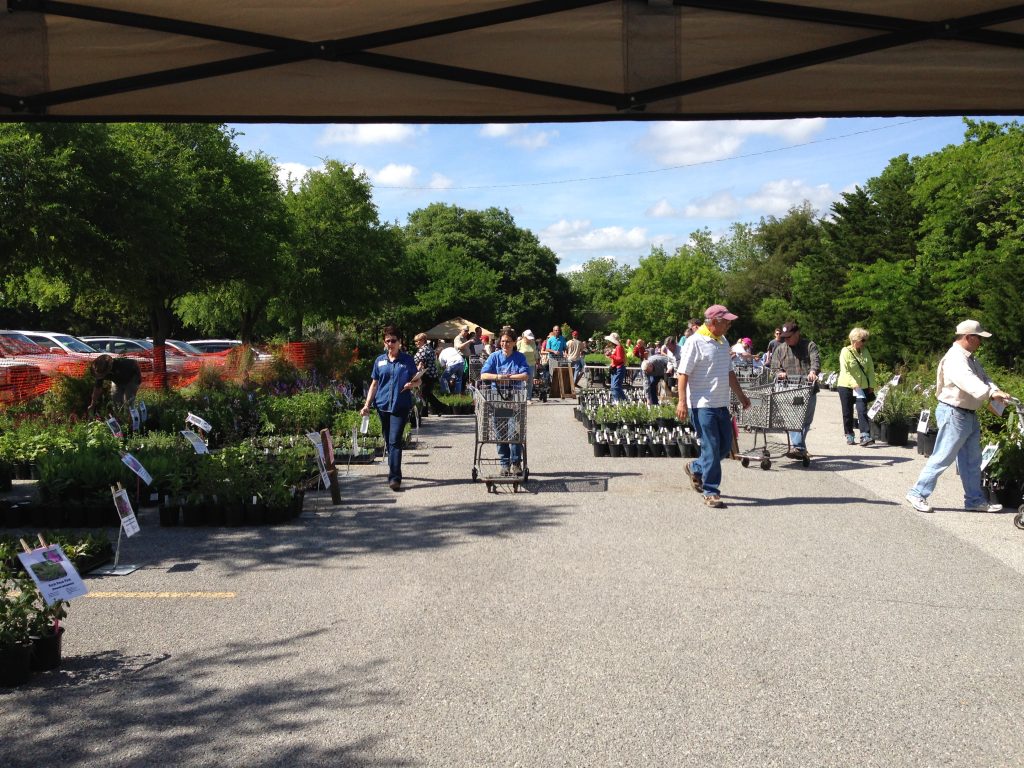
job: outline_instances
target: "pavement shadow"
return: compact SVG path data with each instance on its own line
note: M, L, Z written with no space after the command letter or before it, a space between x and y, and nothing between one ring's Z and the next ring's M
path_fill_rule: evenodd
M384 659L358 664L340 664L310 675L313 656L330 642L329 626L266 642L241 641L209 650L168 657L133 656L111 652L68 658L63 669L37 675L25 686L0 697L3 706L0 715L5 768L34 767L59 744L61 765L175 766L192 765L300 766L309 765L395 768L416 765L410 760L380 756L385 735L365 735L346 741L344 730L336 727L340 711L368 707L398 708L402 703L399 693L383 682Z
M321 506L319 512L304 512L302 517L286 525L230 529L216 528L183 528L157 529L143 540L133 538L121 557L148 569L163 569L182 561L217 562L227 575L254 570L273 570L320 567L323 558L356 558L368 554L409 552L439 549L464 544L472 537L506 537L557 524L561 516L568 513L562 505L546 504L542 507L516 504L513 496L500 504L493 503L494 497L482 492L480 500L470 505L455 503L418 508L391 504L363 504L337 507Z
M859 456L844 456L814 455L808 468L829 471L838 471L861 470L891 466L913 461L911 457L899 455L895 456L875 453L869 455ZM779 459L778 463L800 465L799 461L787 459Z
M874 500L863 497L814 496L800 497L789 496L774 498L738 496L722 493L722 499L729 506L764 507L794 507L809 506L826 507L846 505L873 506L891 508L902 506L898 503L879 499Z

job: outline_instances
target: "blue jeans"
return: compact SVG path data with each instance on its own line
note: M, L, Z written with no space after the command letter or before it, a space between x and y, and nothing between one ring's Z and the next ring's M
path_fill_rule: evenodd
M464 363L458 363L460 364L451 366L445 369L441 379L441 389L444 394L462 394L462 384L464 368Z
M729 456L733 442L733 432L732 421L728 408L692 408L690 417L701 440L701 456L690 464L694 475L701 475L705 496L718 495L722 476L721 460Z
M854 412L856 408L856 417L862 441L869 437L869 421L867 417L867 407L865 399L854 397L854 389L846 387L838 387L837 390L840 400L845 435L853 435L855 426L854 417Z
M654 405L658 405L658 386L662 378L661 376L645 375L646 385L647 404Z
M806 436L810 428L813 418L816 406L816 402L817 392L812 389L807 407L806 420L806 427L801 431L790 431L789 434L790 443L794 449L806 451Z
M522 464L522 444L518 443L497 443L497 451L502 468L507 468L512 464Z
M619 367L612 366L611 369L611 374L610 391L612 402L618 402L625 399L624 386L626 371L625 366Z
M410 411L389 412L378 410L378 415L381 422L382 432L385 442L385 452L387 456L389 470L388 481L401 480L402 476L401 466L403 443L403 434L405 427L409 420Z
M574 371L574 383L578 383L579 379L583 376L585 363L584 358L580 358L572 362L572 367Z
M532 401L533 395L534 381L536 374L536 364L528 364L529 369L528 373L527 388L527 399Z
M911 493L926 500L935 489L938 477L956 460L964 491L964 505L971 506L987 502L981 486L981 453L979 420L975 413L958 409L941 402L936 406L936 418L938 429L935 446Z

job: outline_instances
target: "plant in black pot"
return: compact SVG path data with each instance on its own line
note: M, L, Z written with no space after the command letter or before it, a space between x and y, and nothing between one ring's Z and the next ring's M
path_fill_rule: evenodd
M35 593L34 605L36 610L31 622L30 631L32 646L31 669L37 671L45 671L59 668L62 661L62 637L65 630L63 622L67 615L68 601L58 601L51 605L47 605L33 582L29 578L29 583Z
M910 425L916 422L924 402L924 396L917 392L907 383L902 382L890 388L886 395L882 406L876 418L879 424L882 440L893 446L904 446L908 444Z
M25 582L30 580L25 572L12 564L13 548L0 544L0 687L13 687L27 682L31 673L31 659L32 653L31 628L35 612L33 591L26 588Z
M991 495L1006 507L1017 507L1021 505L1024 494L1024 448L1018 440L1003 440L999 450L985 471L985 484Z

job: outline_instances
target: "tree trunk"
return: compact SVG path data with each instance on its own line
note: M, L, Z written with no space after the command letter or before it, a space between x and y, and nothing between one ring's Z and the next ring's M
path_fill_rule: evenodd
M166 340L169 334L171 325L171 310L161 305L152 309L150 314L153 345L153 374L165 390L169 385L166 362Z

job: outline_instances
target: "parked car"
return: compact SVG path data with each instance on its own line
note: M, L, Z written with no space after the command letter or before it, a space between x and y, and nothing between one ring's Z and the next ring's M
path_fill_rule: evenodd
M19 330L10 332L20 334L47 350L56 354L83 355L93 359L101 353L76 337L68 334L38 331Z
M36 368L45 376L52 377L60 374L76 376L83 374L88 362L84 358L77 360L71 359L65 354L52 353L46 348L42 347L21 333L10 331L0 331L0 360L7 361L11 364L19 362Z
M192 346L207 353L225 354L235 347L243 346L241 340L217 339L200 339L187 342ZM272 355L260 350L253 345L252 350L254 351L257 360L268 360L272 359Z
M153 344L148 340L114 336L86 336L81 339L99 351L107 354L130 357L138 362L143 373L152 370L154 357ZM172 351L165 354L166 371L169 376L177 378L184 374L195 374L192 368L199 369L194 366L188 366L183 357Z

